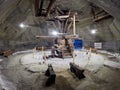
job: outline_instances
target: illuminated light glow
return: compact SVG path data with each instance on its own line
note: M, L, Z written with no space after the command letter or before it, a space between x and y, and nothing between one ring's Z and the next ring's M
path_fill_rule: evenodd
M58 33L57 31L53 31L52 33L55 37L56 35L57 37Z
M25 26L22 22L19 26L22 28L26 27Z
M92 31L91 29L91 34L96 34L96 31L98 30L94 29Z

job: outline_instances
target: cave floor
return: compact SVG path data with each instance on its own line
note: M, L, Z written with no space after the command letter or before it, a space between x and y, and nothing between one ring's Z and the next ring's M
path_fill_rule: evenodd
M117 59L117 63L116 60L112 60L109 58L107 57L110 55L105 54L97 53L99 54L93 53L92 53L90 59L88 54L86 54L86 51L75 51L76 55L77 55L75 58L75 63L81 67L85 70L84 74L86 77L86 78L79 80L74 74L70 72L69 67L69 63L72 62L73 62L73 58L67 58L63 59L59 58L51 58L45 61L47 62L45 64L43 58L44 53L40 51L37 51L33 57L32 49L27 51L25 51L17 52L7 58L3 59L3 60L1 63L2 68L1 69L1 74L5 76L6 78L5 80L12 82L12 84L11 83L3 86L8 88L4 90L108 90L120 90L120 60ZM47 79L48 78L44 75L46 70L47 70L48 64L52 64L54 70L56 74L56 80L55 84L49 87L45 87L45 83ZM46 55L50 55L50 51L46 51ZM11 85L14 85L15 88L14 89Z

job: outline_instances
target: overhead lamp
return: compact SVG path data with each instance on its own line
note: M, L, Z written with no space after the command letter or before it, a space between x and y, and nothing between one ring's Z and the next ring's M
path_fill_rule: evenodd
M94 29L92 31L91 29L91 34L96 34L96 31L98 30Z
M52 35L57 36L58 34L58 32L57 31L53 31L52 34Z
M22 28L26 27L25 26L22 22L19 26Z

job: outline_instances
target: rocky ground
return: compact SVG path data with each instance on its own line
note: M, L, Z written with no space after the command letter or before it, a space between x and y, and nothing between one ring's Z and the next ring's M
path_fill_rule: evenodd
M120 75L119 62L117 62L118 67L117 65L115 68L116 63L115 63L112 68L111 64L107 63L107 65L105 62L109 61L113 63L113 60L109 60L109 59L106 55L102 54L96 54L92 53L89 61L88 56L84 51L76 51L77 57L76 55L75 62L76 64L85 69L84 76L85 74L86 78L79 80L74 74L70 72L69 67L69 62L72 62L73 59L71 58L62 59L56 58L47 60L46 63L43 64L43 58L42 60L43 53L41 52L37 52L35 57L33 59L33 56L32 51L25 51L27 52L22 52L16 53L7 58L0 57L2 58L1 65L1 71L2 81L0 80L1 82L5 82L3 86L3 84L1 84L1 90L45 90L120 90ZM55 84L49 87L46 87L45 84L47 77L44 75L46 70L47 70L48 64L52 64L55 72L56 74L56 80ZM49 55L49 51L45 53Z

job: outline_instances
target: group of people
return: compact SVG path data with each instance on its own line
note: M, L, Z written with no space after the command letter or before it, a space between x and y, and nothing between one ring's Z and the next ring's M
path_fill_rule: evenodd
M56 38L54 41L54 46L52 48L51 53L53 57L58 56L58 57L62 57L65 50L72 54L73 50L73 44L72 39L64 37L60 38Z

